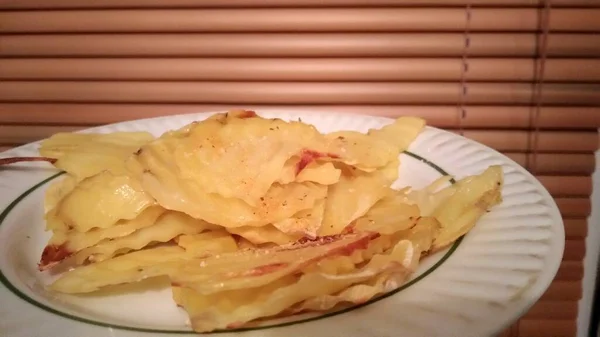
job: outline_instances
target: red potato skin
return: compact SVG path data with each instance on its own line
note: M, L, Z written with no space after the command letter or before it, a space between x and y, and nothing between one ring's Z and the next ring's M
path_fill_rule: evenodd
M51 268L60 262L73 254L73 252L68 250L65 244L60 245L49 245L45 247L42 253L40 261L37 268L41 271L43 271Z
M244 112L237 116L236 117L244 119L249 118L257 117L257 116L256 112L249 110L245 110Z
M300 160L297 164L296 169L296 176L307 166L312 162L319 158L331 158L336 159L340 157L336 154L328 153L323 153L308 149L304 149L301 153Z

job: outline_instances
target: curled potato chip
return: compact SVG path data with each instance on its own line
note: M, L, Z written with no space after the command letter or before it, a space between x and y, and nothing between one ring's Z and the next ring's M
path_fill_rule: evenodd
M44 202L44 212L47 213L56 207L62 199L72 191L77 185L77 178L67 173L63 178L51 183L45 193Z
M273 223L273 226L284 233L295 236L305 236L311 238L315 238L319 229L322 225L325 208L325 199L316 201L314 207L310 209L301 211L297 213L292 217Z
M380 200L371 207L365 215L357 219L354 224L354 228L357 230L377 232L381 234L392 234L396 232L410 228L415 224L420 216L419 206L406 203L404 199L396 193L393 193Z
M481 174L468 177L461 180L456 183L456 190L453 195L449 198L434 211L433 216L438 220L441 225L440 234L434 239L433 250L438 250L447 246L468 232L482 216L486 214L491 207L502 201L501 188L503 184L503 172L501 166L491 166Z
M409 145L413 142L426 125L425 120L421 118L409 116L398 117L393 123L384 126L379 129L370 129L367 134L370 136L383 140L396 147L396 151L401 152L408 149Z
M76 185L72 191L62 198L61 202L56 207L56 216L62 220L64 227L47 227L48 229L65 231L74 230L85 232L95 228L106 228L112 226L119 220L130 220L135 218L145 209L155 204L155 200L147 194L137 180L129 176L122 175L116 176L106 170L99 174L85 179ZM52 223L57 225L62 222Z
M177 138L171 139L159 139L146 148L129 163L132 171L141 180L144 190L155 198L159 204L166 208L183 212L195 218L204 220L227 228L247 226L262 226L285 219L302 210L311 208L318 199L323 199L327 191L326 186L308 182L303 183L273 184L260 199L257 206L253 206L240 199L232 198L227 198L215 193L209 193L193 180L184 179L177 174L178 170L169 154L177 148Z
M240 199L255 207L280 175L286 161L291 157L318 142L321 136L314 127L303 123L257 118L229 118L225 124L216 119L205 121L190 129L189 136L181 140L172 157L179 169L178 174L185 180L192 180L207 193L215 193L225 198L235 198Z
M416 190L417 189L407 188L400 191L397 197L407 203L417 205L422 216L427 216L432 215L435 209L436 209L456 192L457 186L455 185L448 185L443 188L440 187L449 183L451 176L443 176L438 179L428 186L424 188Z
M227 231L241 237L255 245L260 245L269 243L273 243L280 245L288 244L294 242L300 238L300 236L287 234L283 232L271 225L257 227L249 226L227 228Z
M323 223L318 232L319 235L331 235L340 233L351 223L358 218L364 215L373 205L387 194L391 183L386 175L383 171L377 171L370 173L356 172L353 176L342 175L338 183L329 187L328 190L323 219Z
M403 283L406 278L408 273L404 272L391 273L385 272L363 283L353 285L345 289L338 293L328 294L321 295L309 298L302 302L295 305L287 311L289 314L293 314L308 311L327 311L332 309L338 305L346 303L354 305L365 303L377 296L377 295L389 292L397 288Z
M368 172L372 172L376 169L384 166L394 159L398 157L400 151L392 144L383 139L354 131L341 131L328 134L326 136L328 143L327 151L334 154L339 158L338 160L346 164Z
M64 293L89 293L111 285L134 283L144 279L159 276L166 276L172 273L187 261L197 260L211 255L235 251L235 242L228 240L222 232L209 231L205 233L179 236L179 245L166 244L135 251L91 264L79 267L63 274L49 288L53 290Z
M79 267L63 274L54 282L48 287L54 291L73 294L78 293L87 293L95 291L107 286L120 284L135 283L147 278L166 275L178 265L168 263L171 262L188 260L192 257L182 248L175 245L161 246L137 251L122 255L100 262Z
M191 263L182 265L176 272L170 275L172 282L177 285L184 285L190 287L202 294L206 294L228 290L258 287L293 273L312 263L329 256L340 255L350 255L353 251L365 248L376 235L372 233L357 233L330 237L326 237L313 241L304 241L292 244L272 248L242 251L205 258L199 263Z
M221 230L212 230L197 234L187 234L177 237L177 244L185 249L190 254L197 257L200 257L218 253L229 252L235 252L238 248L236 241L228 232Z
M341 170L337 168L330 162L324 162L317 160L311 160L304 166L301 156L292 156L285 164L282 170L281 175L277 181L282 184L286 184L292 182L314 182L323 185L328 185L335 184L339 179L341 174Z
M142 180L146 191L157 199L158 203L167 208L183 212L195 218L202 219L208 222L218 224L224 227L230 228L246 226L262 226L283 220L292 216L299 211L312 208L317 201L325 197L327 190L326 186L310 183L292 183L284 185L273 184L262 199L257 207L253 207L238 199L226 199L215 194L207 194L192 182L185 184L178 182L172 185L165 184L156 176L146 172Z
M91 247L86 248L76 253L74 257L77 264L81 264L86 261L97 262L105 260L119 254L141 249L152 243L168 242L180 235L193 234L199 233L215 227L201 220L194 219L183 213L170 211L161 215L152 226L145 227L125 236L117 238L112 238L103 240Z
M42 254L39 265L40 270L44 270L52 267L73 254L78 252L86 248L96 245L104 240L111 240L129 235L140 229L154 225L159 216L163 214L165 210L157 206L151 206L143 211L140 215L131 220L119 220L114 226L106 228L94 228L86 232L80 232L75 230L63 231L54 231L52 236ZM47 221L52 222L60 222L61 220L51 211L47 216ZM53 225L53 227L64 227L64 222L59 225Z
M298 277L291 275L281 278L271 283L267 283L258 288L231 290L208 294L203 294L193 290L197 288L186 284L179 284L173 288L174 300L187 311L195 331L204 332L222 329L239 327L250 321L262 317L268 317L276 315L296 304L308 299L336 293L354 284L366 281L384 272L391 272L408 273L416 268L420 254L413 246L410 241L402 240L387 254L375 255L366 265L348 274L334 275L319 273L308 273Z
M58 133L43 141L38 152L43 156L57 159L54 166L67 172L79 180L90 177L107 170L114 174L119 175L126 173L125 160L145 144L149 142L154 138L150 133L144 132L113 132L115 133L103 134Z

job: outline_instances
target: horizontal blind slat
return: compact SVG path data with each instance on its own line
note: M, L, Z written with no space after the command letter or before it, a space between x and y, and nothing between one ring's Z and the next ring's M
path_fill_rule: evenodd
M539 151L552 152L574 152L589 153L596 150L598 141L598 136L597 132L560 132L544 131L539 133ZM475 140L501 151L527 151L531 148L532 136L532 132L524 131L504 130L500 131L482 130L464 130L464 136ZM53 133L62 132L68 132L82 128L82 126L38 125L34 127L30 125L0 125L0 143L9 143L14 144L30 142L47 137Z
M97 32L235 32L254 31L295 32L386 31L463 31L465 27L465 10L461 8L316 8L270 9L244 9L122 10L25 11L0 12L0 32L6 33ZM471 10L470 31L538 31L538 10L534 8L477 8ZM600 21L596 19L600 13L600 9L553 9L549 25L550 30L554 32L600 32Z
M193 82L105 81L0 81L0 102L78 102L179 103L280 104L455 104L460 100L461 83L438 82ZM465 98L466 104L499 104L508 105L531 104L533 87L527 83L468 83L468 93ZM555 105L600 105L599 84L567 84L549 83L544 85L542 100L544 104Z
M544 176L537 176L538 179L553 196L558 197L589 197L592 192L592 180L591 176L553 176L548 175Z
M575 281L583 279L583 261L564 261L564 259L561 263L555 278L555 280L568 280Z
M292 33L258 34L254 33L236 34L196 34L182 33L180 34L82 34L0 35L0 56L183 56L272 57L396 57L400 56L461 57L464 47L464 35L459 33ZM473 57L487 56L534 57L539 44L537 34L515 33L504 34L492 33L470 33L469 55ZM547 56L552 57L600 57L600 34L561 34L553 32L547 39Z
M144 118L180 114L221 111L241 108L261 111L318 112L339 112L356 113L395 118L404 115L423 117L429 125L445 128L459 128L457 105L436 106L392 105L388 106L356 105L281 105L271 106L267 105L171 104L92 104L0 103L0 123L11 123L62 124L67 125L72 124L89 125L106 124ZM528 106L467 106L462 128L484 128L488 129L509 128L530 128L533 107ZM541 107L538 124L541 129L595 129L600 127L600 107Z
M125 59L113 58L75 59L71 58L49 59L0 59L0 79L33 80L194 80L217 81L449 81L456 82L462 78L463 61L459 58L398 59L394 58L207 58L200 59L184 58L131 58ZM536 63L533 59L514 59L470 58L468 62L469 70L464 77L468 81L526 82L533 81ZM545 66L544 82L600 82L600 59L547 59Z
M464 6L468 4L475 6L532 6L538 6L538 1L532 0L330 0L326 1L320 0L256 0L252 1L242 0L172 0L168 1L160 0L129 0L125 2L118 0L103 0L89 1L67 0L21 0L17 1L5 0L0 0L0 9L37 9L92 8L129 8L133 7L142 8L187 8L210 7L299 7L307 6L322 7L347 6L452 6ZM596 7L600 6L596 0L549 0L553 7Z
M548 152L594 152L598 147L598 132L564 132L544 131L539 133L538 144L538 150ZM464 130L464 136L465 136L501 151L514 151L521 150L526 151L532 149L534 134L533 132L508 130L504 131L486 130Z
M567 261L571 260L572 261L582 260L584 258L586 249L585 244L585 240L579 240L567 239L565 242L565 247L563 255L563 260Z
M584 218L590 215L591 211L591 204L590 199L586 198L555 198L555 201L563 217Z
M574 319L570 320L566 319L552 319L541 317L537 319L530 319L526 318L522 319L518 322L518 329L520 336L527 337L547 337L551 336L564 337L576 337L577 333L577 321Z
M504 154L522 166L530 170L535 170L539 174L583 175L589 175L593 173L595 169L595 157L593 152L580 154L556 153L520 153L503 151Z
M576 301L580 299L582 294L582 286L581 281L563 281L557 280L552 283L540 299L540 301Z
M530 310L525 315L522 319L546 319L551 320L575 319L577 318L578 306L578 301L541 301L534 304Z
M587 219L583 218L564 218L565 230L565 234L567 239L585 239L588 232L588 224ZM542 176L538 176L538 180L539 178Z

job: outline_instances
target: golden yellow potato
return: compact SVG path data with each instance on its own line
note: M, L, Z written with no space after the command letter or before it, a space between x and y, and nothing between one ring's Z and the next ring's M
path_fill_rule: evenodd
M50 184L45 193L44 200L44 212L47 213L56 207L61 200L76 187L78 182L76 177L67 173L65 176L54 182Z
M174 300L186 310L195 331L205 332L217 329L235 328L260 317L269 317L280 313L296 304L309 299L337 293L354 284L367 281L383 273L395 273L406 274L415 269L418 262L419 253L413 246L410 241L402 240L387 254L375 255L366 265L350 273L333 277L322 273L308 273L296 278L292 275L284 276L256 288L245 288L205 294L197 291L198 285L183 283L177 283L173 290ZM362 299L367 300L371 297Z
M328 187L327 197L323 219L323 223L318 232L319 235L326 235L339 234L350 224L355 220L362 216L378 201L388 194L389 188L397 175L397 166L393 160L391 163L392 169L386 168L368 173L358 171L352 171L350 175L342 175L338 183Z
M233 252L239 249L234 238L227 232L223 230L212 230L196 234L188 234L177 236L177 244L186 250L186 252L196 257L202 257L218 253Z
M184 180L193 180L205 193L214 193L226 198L235 198L240 199L253 206L257 206L264 195L281 174L284 165L289 158L306 148L311 149L321 136L314 127L298 122L289 122L259 118L242 119L234 118L222 124L216 120L208 120L191 128L188 137L181 140L172 156L179 175Z
M59 133L43 141L39 150L41 156L58 159L53 165L67 172L80 180L97 174L106 170L118 175L125 173L125 160L145 144L151 141L154 137L146 132L116 132L108 134L93 134Z
M433 216L441 223L441 229L439 234L435 239L433 246L433 250L438 250L447 246L468 232L485 213L493 206L501 202L501 191L503 183L503 172L501 166L491 166L481 174L468 177L457 182L455 193L443 203L434 211Z
M85 232L95 228L106 228L112 226L119 220L130 220L135 218L145 209L156 204L154 199L144 191L141 184L135 179L126 175L114 175L108 171L103 172L83 180L79 183L64 197L56 207L55 212L65 226L61 228L48 227L48 229L65 231L70 230Z
M239 236L255 245L260 245L272 243L279 245L289 244L298 240L302 236L286 234L272 225L266 225L257 227L251 226L233 227L227 228L228 232Z
M203 294L253 287L261 286L283 277L294 273L309 264L332 255L343 254L349 254L353 251L366 248L374 235L370 233L347 234L348 235L289 245L285 245L272 248L252 250L244 250L232 253L221 254L203 259L201 263L185 263L170 276L173 283L190 287Z
M165 277L171 282L174 301L187 311L194 330L200 332L241 327L260 319L306 311L326 311L345 304L358 304L399 287L415 269L423 256L448 246L470 230L489 209L501 201L502 169L498 165L452 184L450 176L441 177L423 189L391 189L400 169L399 154L407 149L425 127L423 118L402 117L381 128L362 133L347 130L322 135L312 126L304 123L262 118L252 111L234 109L165 133L156 140L144 133L120 133L109 135L58 135L44 142L41 151L47 156L58 159L57 166L68 172L64 179L49 186L44 202L46 225L53 235L43 253L39 268L45 269L64 260L74 262L74 269L63 274L49 287L54 291L77 294L92 292L114 285L132 283L151 277Z
M76 268L63 274L53 283L48 288L57 292L74 294L79 293L88 293L96 291L106 286L139 282L144 279L152 277L168 275L171 269L176 268L177 264L169 264L169 262L189 260L192 257L181 247L174 245L168 246L160 246L133 252L100 262Z
M311 238L316 237L318 231L322 224L325 208L325 198L316 201L313 207L299 212L289 218L273 223L273 226L282 232L288 234L301 237L304 236Z
M192 218L185 214L179 212L167 211L160 216L153 225L139 229L128 235L122 237L105 239L90 247L83 249L75 254L74 257L77 264L82 264L87 261L92 262L99 262L120 254L126 253L135 250L139 250L153 243L160 243L167 242L181 235L192 234L196 234L215 227L203 221Z
M134 232L142 228L154 225L159 216L163 214L165 210L157 206L153 206L146 209L138 216L131 220L119 220L114 226L106 228L94 228L86 232L80 232L76 230L71 230L65 231L59 230L55 230L45 249L39 264L39 268L43 270L53 266L72 255L86 248L94 246L104 240L111 240L129 235ZM64 222L51 211L47 216L47 221L51 223L57 222L60 224L53 224L52 227L59 228L65 227Z

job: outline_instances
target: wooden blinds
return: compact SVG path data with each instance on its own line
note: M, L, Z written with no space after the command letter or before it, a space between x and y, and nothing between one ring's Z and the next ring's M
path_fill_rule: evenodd
M597 149L600 109L600 2L593 0L237 0L104 0L86 1L64 0L0 0L0 150L42 138L56 132L145 117L233 108L345 111L385 116L414 115L425 117L431 125L450 129L498 149L534 173L554 196L565 219L567 240L564 258L556 279L542 299L523 318L503 334L514 337L567 337L576 335L577 302L581 296L587 218L590 213L591 175L595 167L593 152Z

